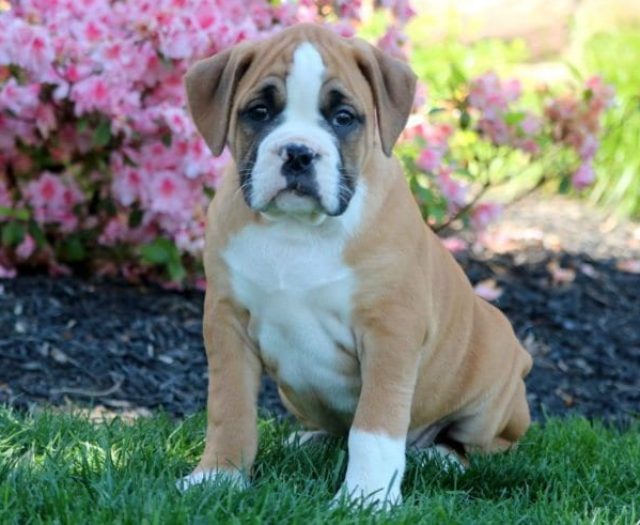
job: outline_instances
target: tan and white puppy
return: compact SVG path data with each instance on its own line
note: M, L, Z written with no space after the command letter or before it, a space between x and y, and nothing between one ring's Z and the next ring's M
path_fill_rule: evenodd
M239 479L250 470L257 451L256 406L261 374L265 369L276 381L284 404L308 429L348 436L348 466L342 492L386 502L399 502L406 447L437 445L433 450L463 460L467 451L501 451L520 439L530 422L523 378L531 367L531 357L519 344L508 321L497 309L475 295L462 270L423 221L402 172L391 151L410 114L416 78L407 65L388 56L359 39L344 39L321 27L300 24L262 42L242 44L193 65L186 78L189 107L197 127L216 156L228 143L235 161L209 208L204 261L207 279L204 320L204 338L209 364L208 422L204 454L194 473L180 481L182 488L216 475Z

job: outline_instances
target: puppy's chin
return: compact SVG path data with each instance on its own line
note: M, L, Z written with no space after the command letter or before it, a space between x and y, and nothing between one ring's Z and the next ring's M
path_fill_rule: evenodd
M261 210L261 215L269 220L274 221L289 218L313 225L320 225L328 216L316 198L304 195L299 195L289 189L281 192L274 198L270 202L264 210Z

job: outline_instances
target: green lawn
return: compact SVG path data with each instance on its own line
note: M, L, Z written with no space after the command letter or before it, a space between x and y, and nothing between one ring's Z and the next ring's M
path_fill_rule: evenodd
M637 523L640 518L640 424L622 433L581 419L551 420L543 426L535 425L516 452L498 456L473 458L472 466L465 474L443 473L432 463L418 464L417 458L411 458L404 485L405 503L388 514L375 516L370 510L339 508L330 512L326 506L339 485L346 465L345 442L288 449L282 441L291 428L265 420L261 421L261 444L253 485L244 493L225 486L195 488L183 495L174 488L174 479L188 472L198 458L203 442L204 418L202 414L177 423L162 415L128 424L118 420L108 423L92 423L84 418L47 412L32 417L0 408L0 523L305 523L547 523Z

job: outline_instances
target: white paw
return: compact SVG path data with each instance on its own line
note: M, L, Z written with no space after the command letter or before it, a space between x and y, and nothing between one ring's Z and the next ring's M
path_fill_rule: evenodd
M467 467L458 454L450 448L445 445L437 444L422 450L420 454L420 458L429 461L433 461L440 465L446 472L456 471L460 473L465 472Z
M349 435L348 446L349 458L344 482L333 502L334 506L347 498L351 501L361 501L366 504L371 503L378 509L385 509L402 502L400 487L405 468L405 438L395 438L384 434L365 431L352 427Z
M205 483L216 483L229 484L238 489L246 489L249 483L245 475L240 470L218 469L206 470L195 471L188 475L176 481L176 487L183 492L195 486Z
M329 438L330 434L324 431L293 431L286 439L284 444L288 447L299 447L308 444L319 443Z

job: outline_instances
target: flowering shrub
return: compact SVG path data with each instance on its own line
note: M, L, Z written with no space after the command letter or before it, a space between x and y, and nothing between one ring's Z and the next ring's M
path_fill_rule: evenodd
M0 276L14 275L16 263L46 264L53 273L68 272L68 265L91 260L102 273L121 272L132 278L146 269L139 262L162 265L175 282L183 279L186 266L197 264L203 244L205 208L229 157L213 158L186 113L182 77L191 62L249 38L258 38L293 23L341 17L336 30L350 35L360 7L359 1L318 2L302 0L298 2L183 0L14 0L0 14L0 226L3 235L0 250ZM406 14L405 1L389 6Z
M430 114L424 106L416 112L404 134L404 142L398 149L410 178L412 189L422 207L424 216L437 231L458 220L480 231L501 214L501 204L481 200L487 192L514 179L528 178L521 191L523 196L544 184L556 182L562 191L571 185L578 190L588 187L595 179L592 162L598 147L598 136L602 114L613 102L614 91L596 76L590 78L580 87L556 96L545 89L540 93L536 111L523 108L521 102L522 88L518 80L502 80L492 71L469 80L457 70L457 84L452 85L451 97L437 102L443 107L431 108ZM529 177L522 176L528 169Z
M247 39L262 37L293 23L329 20L340 34L352 35L361 10L360 1L334 0L288 2L216 0L14 0L0 10L0 277L13 276L17 265L45 265L53 274L66 273L73 267L134 278L160 270L175 284L196 275L203 246L206 206L217 185L228 156L213 158L186 113L182 77L191 62ZM574 149L583 162L572 178L577 188L589 183L593 176L590 162L597 147L598 116L610 101L609 89L594 78L582 100L570 95L550 102L541 116L512 109L520 95L520 86L488 74L470 82L462 82L436 122L430 122L422 109L413 117L401 149L417 199L433 225L444 225L458 216L479 229L496 214L496 207L479 201L470 192L478 182L459 140L467 132L496 147L520 150L535 159L546 154L550 140ZM411 50L402 26L414 14L407 0L385 0L380 4L388 11L390 23L378 43L393 55L404 59ZM415 103L423 107L424 88Z

